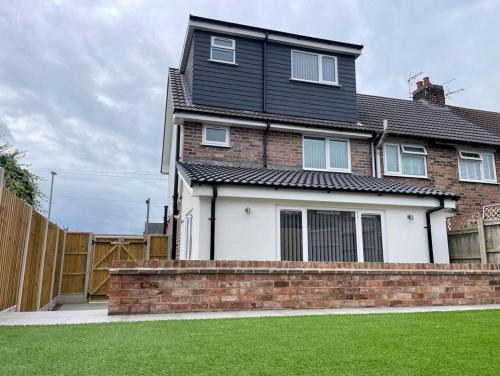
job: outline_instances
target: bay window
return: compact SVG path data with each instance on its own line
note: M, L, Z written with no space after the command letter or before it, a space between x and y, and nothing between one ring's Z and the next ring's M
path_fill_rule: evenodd
M294 261L328 261L351 262L361 261L372 262L384 262L382 230L382 214L360 210L315 209L303 208L284 208L279 210L279 252L281 260Z
M384 144L384 170L385 175L390 175L414 177L427 177L427 171L426 160L427 152L425 147L421 145L389 144Z
M495 162L493 153L483 152L463 151L459 151L459 175L461 181L497 183Z
M338 79L337 58L333 56L294 50L291 50L291 78L294 80L313 82L332 85L338 85Z
M349 140L343 139L334 139L305 136L303 140L303 163L304 169L315 170L326 170L340 172L351 172L350 159L350 145Z

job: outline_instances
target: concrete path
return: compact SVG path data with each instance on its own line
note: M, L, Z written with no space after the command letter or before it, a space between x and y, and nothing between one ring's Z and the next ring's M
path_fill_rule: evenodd
M185 313L157 314L148 314L108 316L106 309L92 309L76 310L63 310L47 312L14 312L0 313L0 325L46 325L69 324L96 323L126 322L172 320L214 319L235 318L272 317L297 316L334 315L356 314L405 313L428 312L459 311L479 310L500 309L500 304L491 304L489 305L436 306L414 307L369 308L339 309L270 310L242 311L207 312Z

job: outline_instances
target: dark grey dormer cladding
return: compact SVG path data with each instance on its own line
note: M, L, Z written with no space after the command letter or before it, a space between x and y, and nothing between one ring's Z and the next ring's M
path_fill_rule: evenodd
M267 76L266 105L268 113L281 114L355 123L357 119L355 69L355 56L336 54L294 47L276 42L267 42ZM264 44L263 40L217 34L197 29L194 33L192 49L186 67L193 71L184 73L189 77L193 104L260 112L263 112L263 54ZM338 66L339 87L330 85L295 81L291 80L291 49L293 49L337 56ZM236 65L210 62L210 45L212 36L222 36L236 40Z

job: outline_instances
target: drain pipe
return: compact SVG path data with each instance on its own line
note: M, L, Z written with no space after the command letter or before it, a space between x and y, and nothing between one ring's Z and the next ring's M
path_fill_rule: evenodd
M213 192L211 200L211 215L210 219L211 223L210 232L210 260L215 260L215 225L216 215L215 217L216 209L216 202L218 193L218 189L216 185L214 185L213 188Z
M172 261L176 259L177 230L178 226L178 221L179 216L178 209L178 173L177 162L179 161L180 147L180 126L176 123L176 127L175 164L174 181L173 190L174 188L173 197L172 213L173 212L172 218L173 222L172 231L171 257Z
M377 143L375 147L375 158L376 160L375 165L376 175L377 179L382 177L381 168L380 154L380 150L387 134L388 128L388 120L384 118L383 123L383 130Z
M268 134L270 127L271 123L268 121L267 120L267 125L263 135L263 167L266 168L268 167L267 160L267 150L268 138Z
M262 104L262 109L263 113L267 113L267 51L268 33L266 31L263 46L263 72L262 79L263 77ZM267 152L268 134L270 127L270 123L268 120L266 123L266 128L263 135L263 167L267 169Z
M434 263L434 257L433 246L432 233L431 218L431 214L438 211L443 209L444 207L444 200L443 198L439 198L439 206L429 209L426 212L426 222L427 238L428 242L429 260L430 263Z

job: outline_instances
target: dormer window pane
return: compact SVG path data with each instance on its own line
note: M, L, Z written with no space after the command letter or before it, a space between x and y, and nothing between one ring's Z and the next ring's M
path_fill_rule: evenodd
M335 61L335 59L331 57L323 56L322 58L323 80L325 81L332 82L336 82Z
M227 62L232 62L233 60L233 53L235 52L224 50L214 48L212 51L212 60L222 61Z
M318 55L306 53L296 51L292 51L292 77L296 79L306 80L311 81L319 81Z
M349 169L348 162L348 148L347 141L330 140L330 167L334 169Z
M234 64L236 63L235 58L235 39L230 39L212 36L211 40L210 61Z
M304 138L304 167L312 169L326 169L325 148L325 140L316 138Z

